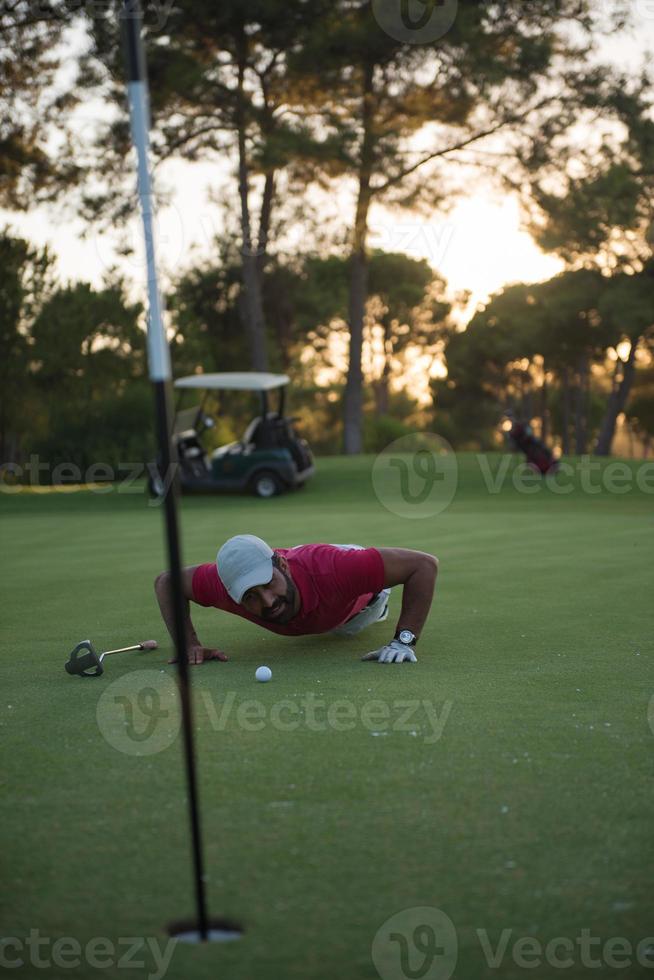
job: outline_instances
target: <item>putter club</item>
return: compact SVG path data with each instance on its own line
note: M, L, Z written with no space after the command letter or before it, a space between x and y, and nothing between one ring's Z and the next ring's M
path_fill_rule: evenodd
M87 677L99 677L104 671L102 662L105 657L113 654L139 650L152 650L158 647L157 641L149 640L136 645L106 651L99 654L95 651L90 640L83 640L72 651L68 660L65 665L65 669L69 674Z

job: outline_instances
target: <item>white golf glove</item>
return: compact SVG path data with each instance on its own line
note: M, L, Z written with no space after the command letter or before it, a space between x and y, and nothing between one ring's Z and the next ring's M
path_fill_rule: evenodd
M393 639L390 643L377 650L373 651L362 657L362 661L375 660L379 663L396 663L409 662L413 663L417 662L417 658L413 649L408 645L401 643L398 639Z

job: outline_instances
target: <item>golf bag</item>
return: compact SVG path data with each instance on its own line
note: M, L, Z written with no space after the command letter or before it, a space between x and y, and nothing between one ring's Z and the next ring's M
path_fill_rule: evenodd
M531 427L528 423L523 423L515 419L511 419L511 427L507 434L509 445L515 450L524 453L528 465L542 475L557 471L559 463L553 456L552 451L545 445L543 441L535 436Z

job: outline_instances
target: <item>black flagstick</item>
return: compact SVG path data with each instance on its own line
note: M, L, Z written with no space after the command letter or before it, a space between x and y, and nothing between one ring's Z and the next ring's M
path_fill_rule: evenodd
M123 17L126 45L127 76L132 138L138 159L138 191L141 205L147 264L149 313L147 337L149 373L154 392L157 436L163 475L171 473L176 461L170 437L170 397L171 376L170 353L163 323L161 298L158 285L153 226L153 201L149 165L149 99L144 50L141 35L141 18L139 4L133 0L124 0ZM173 601L175 639L177 654L185 757L191 825L198 927L202 940L207 941L208 931L203 864L189 679L189 667L184 626L185 615L182 589L181 562L177 514L177 481L175 477L164 498L167 539Z

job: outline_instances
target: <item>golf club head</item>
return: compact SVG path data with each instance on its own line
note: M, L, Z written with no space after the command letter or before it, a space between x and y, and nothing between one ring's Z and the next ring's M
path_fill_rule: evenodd
M90 640L84 640L77 644L71 653L69 660L65 665L65 669L69 674L87 677L95 677L100 676L103 672L103 668L101 660L94 650ZM81 651L88 651L82 654Z

